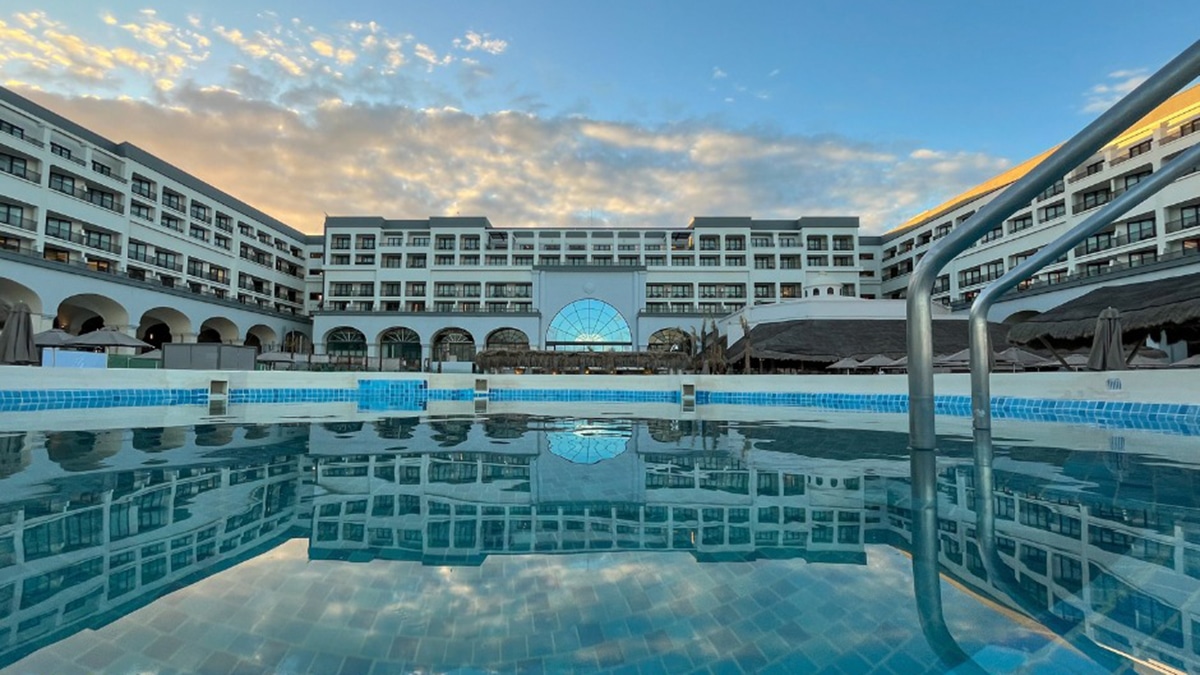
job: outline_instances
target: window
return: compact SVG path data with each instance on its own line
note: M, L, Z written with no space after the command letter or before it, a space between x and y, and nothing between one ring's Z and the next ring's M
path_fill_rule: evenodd
M71 236L72 225L71 221L61 219L52 217L47 217L45 231L48 236L66 240L70 240Z
M181 194L165 189L163 191L163 205L182 214L184 211L184 198Z
M1134 157L1149 152L1152 146L1152 139L1147 139L1129 148L1127 157Z
M190 209L191 217L197 220L207 223L211 223L211 209L205 205L197 202L193 202Z
M105 176L112 176L112 168L98 161L93 160L92 164L92 168L95 172Z
M152 209L148 206L139 202L135 201L131 203L130 211L132 216L148 221L153 222L154 218Z
M806 248L811 251L823 251L828 249L827 237L823 236L814 236L816 235L806 237Z
M49 181L49 187L54 190L73 195L75 194L75 180L73 177L55 173L51 173Z
M51 150L52 154L68 159L72 159L72 151L68 148L57 143L51 142Z
M23 178L28 177L27 168L27 163L24 158L16 157L5 154L0 154L0 171Z
M146 179L135 175L132 180L131 185L131 191L135 194L151 199L157 199L153 189L153 183Z
M1104 166L1104 161L1102 160L1086 165L1084 175L1088 176L1096 174L1103 170Z
M1066 214L1065 204L1062 202L1055 202L1057 203L1039 209L1040 222L1044 222L1056 219L1062 217Z
M348 235L334 235L330 240L330 244L329 248L335 250L349 250L351 243L351 237Z
M1044 200L1056 195L1063 193L1065 189L1065 184L1064 180L1060 179L1053 184L1041 193L1037 198L1038 201Z
M24 129L6 121L0 120L0 132L6 133L14 136L18 138L25 139Z
M1013 233L1025 230L1031 228L1033 225L1033 219L1032 214L1026 213L1009 220L1009 232Z

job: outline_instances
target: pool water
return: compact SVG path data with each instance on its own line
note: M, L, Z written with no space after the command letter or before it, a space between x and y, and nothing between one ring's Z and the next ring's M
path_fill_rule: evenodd
M989 569L977 538L976 485L969 438L946 437L937 465L937 601L933 611L914 592L914 526L906 435L881 424L840 429L824 420L773 422L637 418L598 410L588 417L543 417L513 414L454 417L424 416L250 424L221 420L181 427L0 432L0 668L21 673L124 672L764 672L897 673L944 672L948 643L989 672L1111 672L1149 663L1196 671L1199 621L1188 607L1200 594L1200 475L1180 439L1146 433L1115 436L1065 427L1014 427L997 437L992 501L999 566ZM943 616L949 636L929 630L932 614Z

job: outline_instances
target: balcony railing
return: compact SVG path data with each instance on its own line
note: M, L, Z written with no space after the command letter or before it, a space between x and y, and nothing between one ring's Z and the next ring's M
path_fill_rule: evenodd
M5 129L4 131L10 135L34 146L40 148L44 148L44 142L26 135L22 132L18 133L15 129Z
M1200 216L1190 216L1168 221L1165 225L1165 233L1172 233L1188 229L1200 227Z
M182 263L172 263L165 259L160 258L156 256L151 256L143 252L131 251L127 254L129 259L149 264L165 269L169 269L178 272L182 272L183 268Z
M98 250L104 251L115 254L120 254L123 248L118 244L88 238L85 233L71 231L53 230L47 229L46 235L53 238L74 243Z

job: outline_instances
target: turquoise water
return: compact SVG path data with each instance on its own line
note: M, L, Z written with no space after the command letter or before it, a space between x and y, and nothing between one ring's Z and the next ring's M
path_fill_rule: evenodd
M932 613L914 594L912 505L906 435L882 428L836 429L820 421L783 423L644 419L599 411L591 417L391 417L354 421L207 424L157 428L0 432L0 664L6 672L566 672L944 672L948 638L921 629ZM1102 449L1034 440L1047 434L1017 429L996 440L994 523L1000 566L988 570L978 537L975 472L968 438L945 438L937 468L939 605L954 646L990 672L1111 672L1137 660L1200 669L1189 603L1200 593L1199 472L1156 436L1108 437Z

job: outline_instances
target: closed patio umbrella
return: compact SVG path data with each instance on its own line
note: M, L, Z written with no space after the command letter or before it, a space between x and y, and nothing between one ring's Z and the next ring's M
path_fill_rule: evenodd
M1092 345L1088 358L1087 369L1095 371L1123 370L1126 366L1123 358L1122 335L1120 312L1111 306L1102 311L1097 319L1096 327Z
M31 312L27 304L19 301L13 305L4 324L4 328L0 330L0 364L28 365L38 363L38 351L34 341Z

